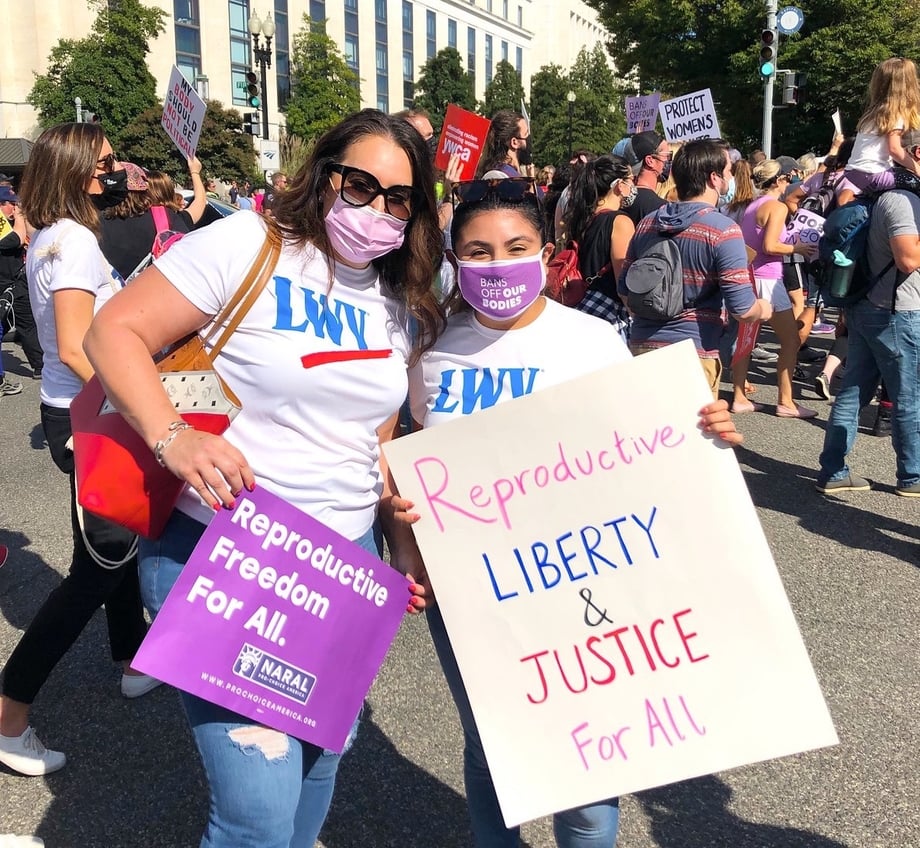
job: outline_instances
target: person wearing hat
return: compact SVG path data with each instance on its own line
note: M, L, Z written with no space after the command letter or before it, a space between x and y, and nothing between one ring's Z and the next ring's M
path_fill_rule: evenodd
M19 213L19 196L7 185L0 185L0 211L13 228L0 239L0 292L11 289L12 295L12 315L9 320L16 330L16 340L21 346L35 378L40 377L43 363L43 352L32 311L25 271L25 247L28 241L28 234L25 216ZM0 364L0 396L16 394L22 392L22 384L5 378ZM0 338L4 329L0 325Z
M671 160L671 152L667 141L655 131L650 130L635 134L630 141L631 150L636 162L635 166L637 195L634 203L626 211L635 226L647 215L659 209L666 201L656 193L656 187L667 180L670 172ZM624 159L630 160L629 154L624 154Z
M187 209L181 210L182 204L177 200L171 178L160 172L148 171L133 163L125 162L121 163L127 174L128 196L118 204L102 213L102 253L123 279L127 280L150 254L158 230L150 208L163 205L167 216L169 231L188 233L201 217L208 202L201 174L202 166L197 157L187 160L195 194ZM151 187L164 182L170 187L161 195Z

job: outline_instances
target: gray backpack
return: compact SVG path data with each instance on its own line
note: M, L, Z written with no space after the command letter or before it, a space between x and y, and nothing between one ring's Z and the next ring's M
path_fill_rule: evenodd
M626 272L625 279L627 290L627 307L637 317L655 321L667 321L676 318L685 310L682 262L678 246L670 235L656 233L642 253L638 255Z

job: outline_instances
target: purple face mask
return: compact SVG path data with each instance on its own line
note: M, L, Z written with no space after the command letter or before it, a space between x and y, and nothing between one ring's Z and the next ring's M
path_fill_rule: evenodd
M403 243L407 222L385 213L379 212L369 206L355 207L343 201L340 196L336 196L334 203L325 217L326 231L335 252L349 262L365 266L372 261L400 248Z
M488 318L500 321L514 319L520 315L536 301L546 285L546 270L541 253L516 259L481 262L457 260L458 270L458 286L465 301L477 312Z

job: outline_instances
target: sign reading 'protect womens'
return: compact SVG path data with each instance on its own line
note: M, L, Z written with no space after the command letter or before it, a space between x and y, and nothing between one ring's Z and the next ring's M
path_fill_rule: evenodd
M510 826L557 811L712 772L836 743L837 737L733 452L700 431L697 411L712 399L692 343L688 341L384 445L400 490L422 517L414 527L475 715L506 824Z
M408 580L361 547L344 538L263 488L238 498L234 510L220 510L211 521L156 618L132 665L178 688L311 743L340 752L406 610Z

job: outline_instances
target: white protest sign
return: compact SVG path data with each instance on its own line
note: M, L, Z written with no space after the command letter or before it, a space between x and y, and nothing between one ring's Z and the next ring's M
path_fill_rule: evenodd
M670 142L685 141L702 138L718 138L721 134L710 89L705 89L659 103L659 110L666 140Z
M627 122L627 134L633 134L649 130L654 130L657 120L658 107L660 99L660 92L654 92L648 95L625 98L625 106Z
M809 246L811 253L809 254L812 258L817 254L819 241L823 233L825 218L800 206L786 225L781 235L781 241L788 244L794 244L803 243Z
M836 743L837 737L735 456L699 430L697 412L711 397L692 343L688 341L385 444L385 454L401 490L422 517L414 527L475 715L506 824L514 825L549 813L712 772Z
M206 105L194 88L185 78L177 67L173 66L163 110L161 125L183 155L187 158L194 157L206 111Z
M842 135L842 117L839 108L837 108L831 117L834 127L835 135Z

